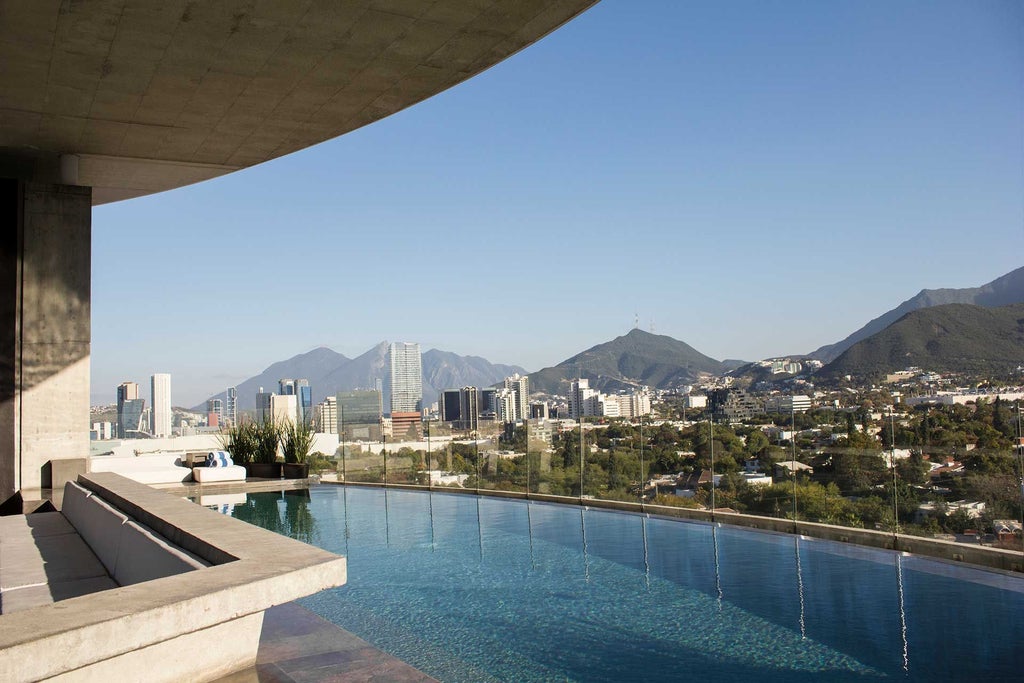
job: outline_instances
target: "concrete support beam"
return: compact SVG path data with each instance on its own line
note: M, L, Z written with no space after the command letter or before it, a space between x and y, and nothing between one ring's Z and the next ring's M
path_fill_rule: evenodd
M51 460L88 457L88 439L91 288L91 188L9 179L0 179L0 214L6 227L0 239L0 506L17 507L18 493L29 499L52 482Z
M277 158L365 126L465 81L539 39L594 4L597 0L397 0L198 2L171 0L157 2L24 0L0 5L0 176L92 186L94 204L140 196L193 183ZM29 176L21 159L16 174L5 170L4 154L28 158L35 168Z

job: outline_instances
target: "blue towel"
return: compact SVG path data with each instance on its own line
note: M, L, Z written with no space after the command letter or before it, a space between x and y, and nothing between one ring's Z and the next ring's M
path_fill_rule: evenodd
M225 451L217 451L213 452L209 452L206 459L206 467L227 467L233 465L233 461L229 454Z

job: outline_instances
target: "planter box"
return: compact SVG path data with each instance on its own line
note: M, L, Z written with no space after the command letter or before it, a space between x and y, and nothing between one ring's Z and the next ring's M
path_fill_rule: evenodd
M282 463L246 463L245 466L247 477L255 478L274 479L280 479Z
M283 463L283 477L286 479L304 479L309 477L309 463Z

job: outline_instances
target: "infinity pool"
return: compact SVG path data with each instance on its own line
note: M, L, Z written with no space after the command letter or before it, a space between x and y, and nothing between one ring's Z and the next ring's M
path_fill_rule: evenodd
M1024 578L958 566L928 559L804 538L594 509L443 493L321 486L307 491L253 494L229 511L233 516L348 556L348 585L302 600L308 608L441 681L661 681L691 679L717 681L859 681L889 679L917 681L1024 680Z

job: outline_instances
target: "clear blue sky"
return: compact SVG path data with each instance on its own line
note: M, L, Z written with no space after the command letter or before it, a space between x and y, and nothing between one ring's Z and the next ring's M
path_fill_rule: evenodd
M1024 264L1024 4L1018 0L955 2L679 2L675 0L605 0L576 20L489 71L410 109L333 141L217 180L94 209L92 389L94 403L113 400L116 383L131 379L147 386L152 372L172 372L175 404L190 405L279 361L323 344L352 357L383 339L403 340L537 370L630 330L637 313L644 328L680 339L712 357L752 359L805 352L838 340L924 288L977 286Z

